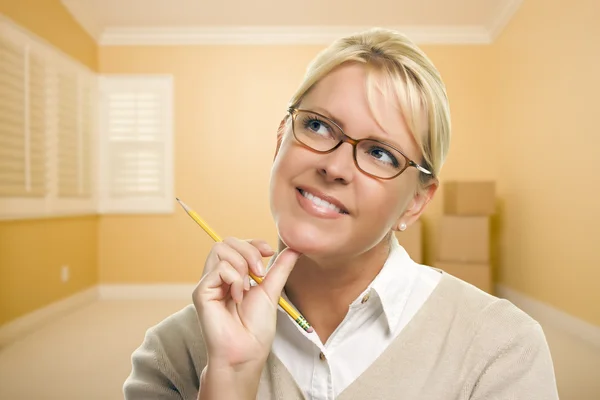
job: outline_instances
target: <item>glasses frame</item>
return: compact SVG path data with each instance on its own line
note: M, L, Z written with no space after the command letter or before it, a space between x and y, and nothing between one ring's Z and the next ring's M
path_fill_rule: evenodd
M355 139L347 135L341 127L336 122L321 114L311 110L292 107L287 109L292 121L292 132L296 140L302 145L310 150L320 154L327 154L334 151L344 143L348 143L352 145L353 149L353 158L355 166L363 173L376 179L389 180L393 179L397 177L410 167L414 167L419 171L427 175L433 176L433 173L412 160L402 152L402 151L386 142L371 138ZM405 167L393 176L389 177L379 177L381 176L371 174L360 167L357 160L357 145L362 142L367 140L384 145L393 149L402 155L407 160ZM294 126L295 126L296 118L299 112L307 112L318 116L324 119L324 122L329 123L336 127L341 132L342 136L339 142L331 149L324 151L315 149L300 140L296 134Z

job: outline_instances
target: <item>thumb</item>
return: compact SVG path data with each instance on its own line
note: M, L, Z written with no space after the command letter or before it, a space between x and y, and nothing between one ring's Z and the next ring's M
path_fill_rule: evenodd
M274 304L277 304L284 286L288 278L300 255L301 254L288 248L286 248L279 254L261 284L261 286Z

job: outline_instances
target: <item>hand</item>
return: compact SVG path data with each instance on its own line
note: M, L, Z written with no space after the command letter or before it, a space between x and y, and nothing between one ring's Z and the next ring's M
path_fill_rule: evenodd
M205 265L204 275L193 292L193 299L205 341L210 368L214 370L239 370L247 367L251 369L262 368L270 351L275 334L277 310L279 297L289 275L299 256L297 252L287 249L281 252L260 285L249 287L248 270L260 277L264 277L262 257L272 256L274 252L266 242L259 240L245 241L234 238L228 238L223 241L215 244L208 256Z

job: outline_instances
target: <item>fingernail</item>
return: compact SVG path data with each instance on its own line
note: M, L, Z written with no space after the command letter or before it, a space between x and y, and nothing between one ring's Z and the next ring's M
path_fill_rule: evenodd
M257 263L258 272L261 277L265 275L266 271L261 259Z
M247 274L244 278L244 287L247 292L250 288L250 284L249 277Z

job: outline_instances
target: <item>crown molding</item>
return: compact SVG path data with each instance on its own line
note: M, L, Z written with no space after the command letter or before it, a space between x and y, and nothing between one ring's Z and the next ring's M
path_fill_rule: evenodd
M164 45L277 45L292 44L321 45L328 44L337 39L368 28L361 26L331 27L312 27L308 26L290 27L255 27L234 26L230 27L172 27L150 28L112 27L106 28L101 34L98 43L102 46L141 46ZM402 32L418 44L491 44L490 36L488 30L481 26L468 26L464 27L446 26L431 26L427 27L411 26L391 28Z
M524 0L509 0L500 6L501 7L494 13L495 17L488 26L488 32L491 43L497 39L521 6Z
M207 27L201 26L179 27L102 27L97 18L81 0L61 0L62 4L87 33L101 46L140 46L163 45L266 45L304 44L326 45L339 38L369 28L365 26L300 26L296 27L262 26L223 26ZM501 4L493 15L495 16L488 24L469 26L397 26L391 28L404 33L418 44L491 44L502 32L522 4L524 0L507 0Z

